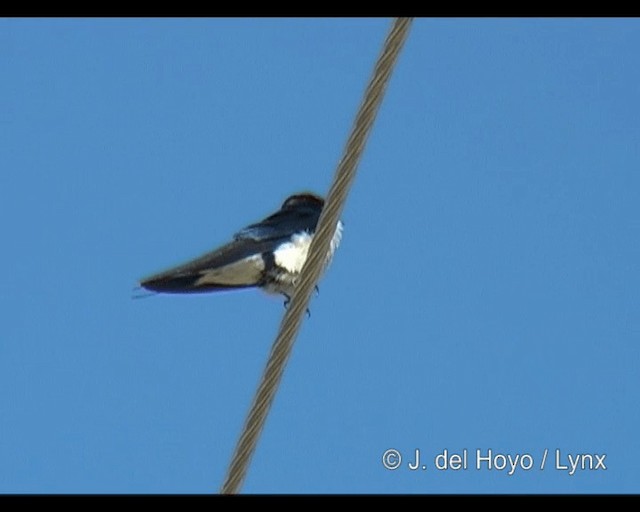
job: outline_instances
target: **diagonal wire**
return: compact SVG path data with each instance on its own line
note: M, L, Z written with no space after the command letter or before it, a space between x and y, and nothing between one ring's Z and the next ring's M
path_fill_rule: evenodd
M245 478L249 464L275 395L312 293L323 269L326 256L350 187L355 177L358 163L362 154L398 55L408 34L412 18L396 18L387 36L358 112L342 158L339 163L310 247L307 260L303 267L297 284L275 340L264 372L221 489L222 494L234 494L238 492Z

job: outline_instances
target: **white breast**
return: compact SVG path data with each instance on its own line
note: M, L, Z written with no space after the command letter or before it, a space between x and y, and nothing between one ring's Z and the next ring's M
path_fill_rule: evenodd
M300 272L307 258L309 247L314 236L306 232L293 236L291 241L280 246L274 253L275 264L291 273L296 274ZM343 224L340 220L336 226L336 230L330 244L330 248L325 261L325 267L328 265L341 240L343 228Z

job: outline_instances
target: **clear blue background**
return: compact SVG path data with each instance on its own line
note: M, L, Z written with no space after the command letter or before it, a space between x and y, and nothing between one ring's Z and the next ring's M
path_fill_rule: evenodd
M638 492L640 448L640 242L640 21L609 19L417 19L393 76L344 212L345 232L342 244L305 321L243 487L246 493L437 493ZM282 300L254 290L201 296L160 296L134 301L131 293L139 278L215 248L240 228L274 211L288 194L302 190L326 192L390 21L386 19L264 20L192 19L0 19L0 264L0 492L209 493L219 489L283 313ZM474 467L476 451L532 456L535 467L513 473ZM553 468L556 448L565 466L567 454L606 454L606 470L569 472ZM444 450L470 454L467 470L436 471L432 459ZM405 456L399 470L385 470L381 455L392 447ZM418 447L427 470L406 467ZM545 449L550 450L545 470L538 469Z

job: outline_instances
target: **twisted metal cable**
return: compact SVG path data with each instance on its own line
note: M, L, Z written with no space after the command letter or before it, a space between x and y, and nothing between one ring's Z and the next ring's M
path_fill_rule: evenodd
M279 332L272 347L266 367L240 437L221 490L222 494L236 494L244 481L249 464L275 395L312 293L323 269L326 256L349 190L355 177L358 163L362 154L398 55L408 34L412 18L396 18L387 36L358 112L342 158L337 168L332 185L326 199L309 252L290 302L281 323Z

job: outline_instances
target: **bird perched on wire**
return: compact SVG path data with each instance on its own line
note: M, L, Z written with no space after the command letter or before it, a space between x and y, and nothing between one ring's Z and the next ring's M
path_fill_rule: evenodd
M150 291L162 293L199 293L258 287L269 293L281 294L286 297L285 305L292 296L298 277L306 259L324 203L323 197L307 192L293 195L286 199L279 210L261 221L246 227L235 234L230 242L196 259L141 280L139 285ZM341 240L343 225L339 220L324 262L324 270L328 266Z

